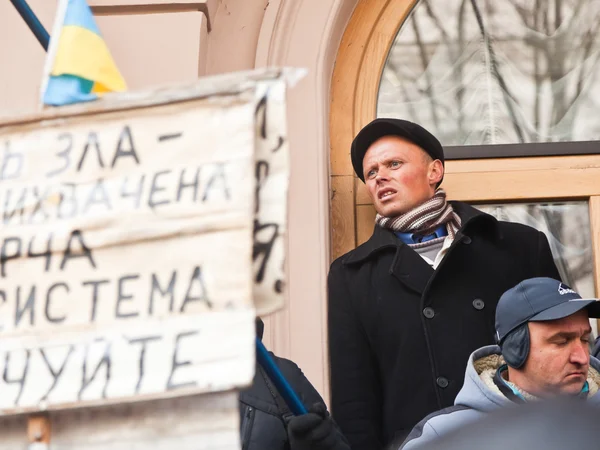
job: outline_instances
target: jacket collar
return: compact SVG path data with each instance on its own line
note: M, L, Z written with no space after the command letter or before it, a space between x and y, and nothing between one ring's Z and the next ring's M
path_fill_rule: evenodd
M369 258L374 254L386 249L394 249L400 245L405 245L394 234L391 230L385 229L375 224L374 230L369 240L359 246L350 252L344 262L344 264L352 264L357 263Z
M501 390L494 380L499 368L506 364L502 356L500 347L496 345L480 347L471 354L467 366L463 387L456 398L455 403L488 412L502 406L510 405L515 402ZM588 390L587 401L596 406L600 404L600 361L591 355L588 373Z
M493 377L500 366L505 363L501 353L500 347L496 345L491 345L482 347L476 350L470 355L465 373L465 377L463 386L455 399L455 404L464 406L484 412L490 412L502 407L514 404L499 389L493 381Z
M343 264L355 264L367 259L382 250L404 246L408 248L392 231L375 225L374 231L370 239L358 247L349 254ZM467 228L471 226L475 223L488 222L490 230L496 239L501 240L503 237L497 221L494 217L462 202L451 201L452 206L461 219L462 225L457 234L456 239L460 239L465 233Z

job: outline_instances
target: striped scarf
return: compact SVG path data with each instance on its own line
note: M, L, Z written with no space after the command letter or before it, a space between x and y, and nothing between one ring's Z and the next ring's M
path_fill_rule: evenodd
M446 193L442 188L438 188L431 199L404 214L394 217L385 217L377 214L375 223L382 227L397 232L414 232L424 236L429 234L445 223L449 237L453 240L461 225L461 220L457 213L455 213L450 203L446 202ZM414 248L426 247L444 241L445 237L440 237L425 242L408 245Z

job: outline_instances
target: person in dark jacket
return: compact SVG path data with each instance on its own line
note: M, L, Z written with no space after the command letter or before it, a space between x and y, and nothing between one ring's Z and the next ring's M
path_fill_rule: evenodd
M460 428L427 446L427 450L455 450L476 449L495 450L518 449L546 450L589 449L598 448L598 417L600 417L600 408L589 402L582 402L577 399L564 398L560 397L549 401L529 403L517 408L504 408L491 413L482 419Z
M589 319L600 317L600 303L595 299L584 299L569 287L556 280L545 278L535 278L524 281L508 291L499 299L496 315L496 328L500 346L487 346L477 350L471 355L466 371L464 384L455 401L455 406L431 414L418 423L399 449L406 450L429 449L432 443L458 429L467 426L499 409L557 397L569 397L581 399L600 408L600 361L589 354L592 335Z
M328 280L328 310L332 413L353 450L378 450L395 440L403 438L427 414L452 405L463 383L465 368L470 354L478 348L494 343L494 316L496 304L502 293L524 279L543 276L559 279L558 273L545 234L527 226L500 221L462 202L447 201L445 192L439 187L444 175L444 150L436 138L418 124L396 119L376 119L361 130L352 143L351 154L354 170L366 186L377 212L374 230L370 240L332 262Z
M240 409L240 427L242 450L350 450L348 444L329 414L324 401L296 364L289 360L277 357L271 354L282 373L310 412L301 416L294 416L290 411L266 373L257 365L254 379L251 387L241 392L239 397ZM262 339L264 325L261 319L256 319L257 335Z

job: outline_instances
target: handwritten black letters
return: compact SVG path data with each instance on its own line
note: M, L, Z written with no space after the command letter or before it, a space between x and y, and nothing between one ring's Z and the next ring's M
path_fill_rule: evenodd
M246 383L252 377L252 251L254 200L255 103L249 95L244 101L224 98L198 101L197 107L156 106L144 112L99 114L0 131L0 393L0 413L35 410L59 405L101 403L144 396L151 398L231 388ZM236 325L228 338L223 340L223 331Z

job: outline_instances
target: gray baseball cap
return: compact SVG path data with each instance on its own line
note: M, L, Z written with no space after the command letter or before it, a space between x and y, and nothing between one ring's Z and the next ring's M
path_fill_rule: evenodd
M594 298L584 299L576 292L568 286L557 280L542 277L525 280L505 292L500 298L496 311L496 335L498 342L502 342L505 337L513 330L524 323L532 321L550 321L567 317L585 308L587 309L590 318L600 318L600 303Z

